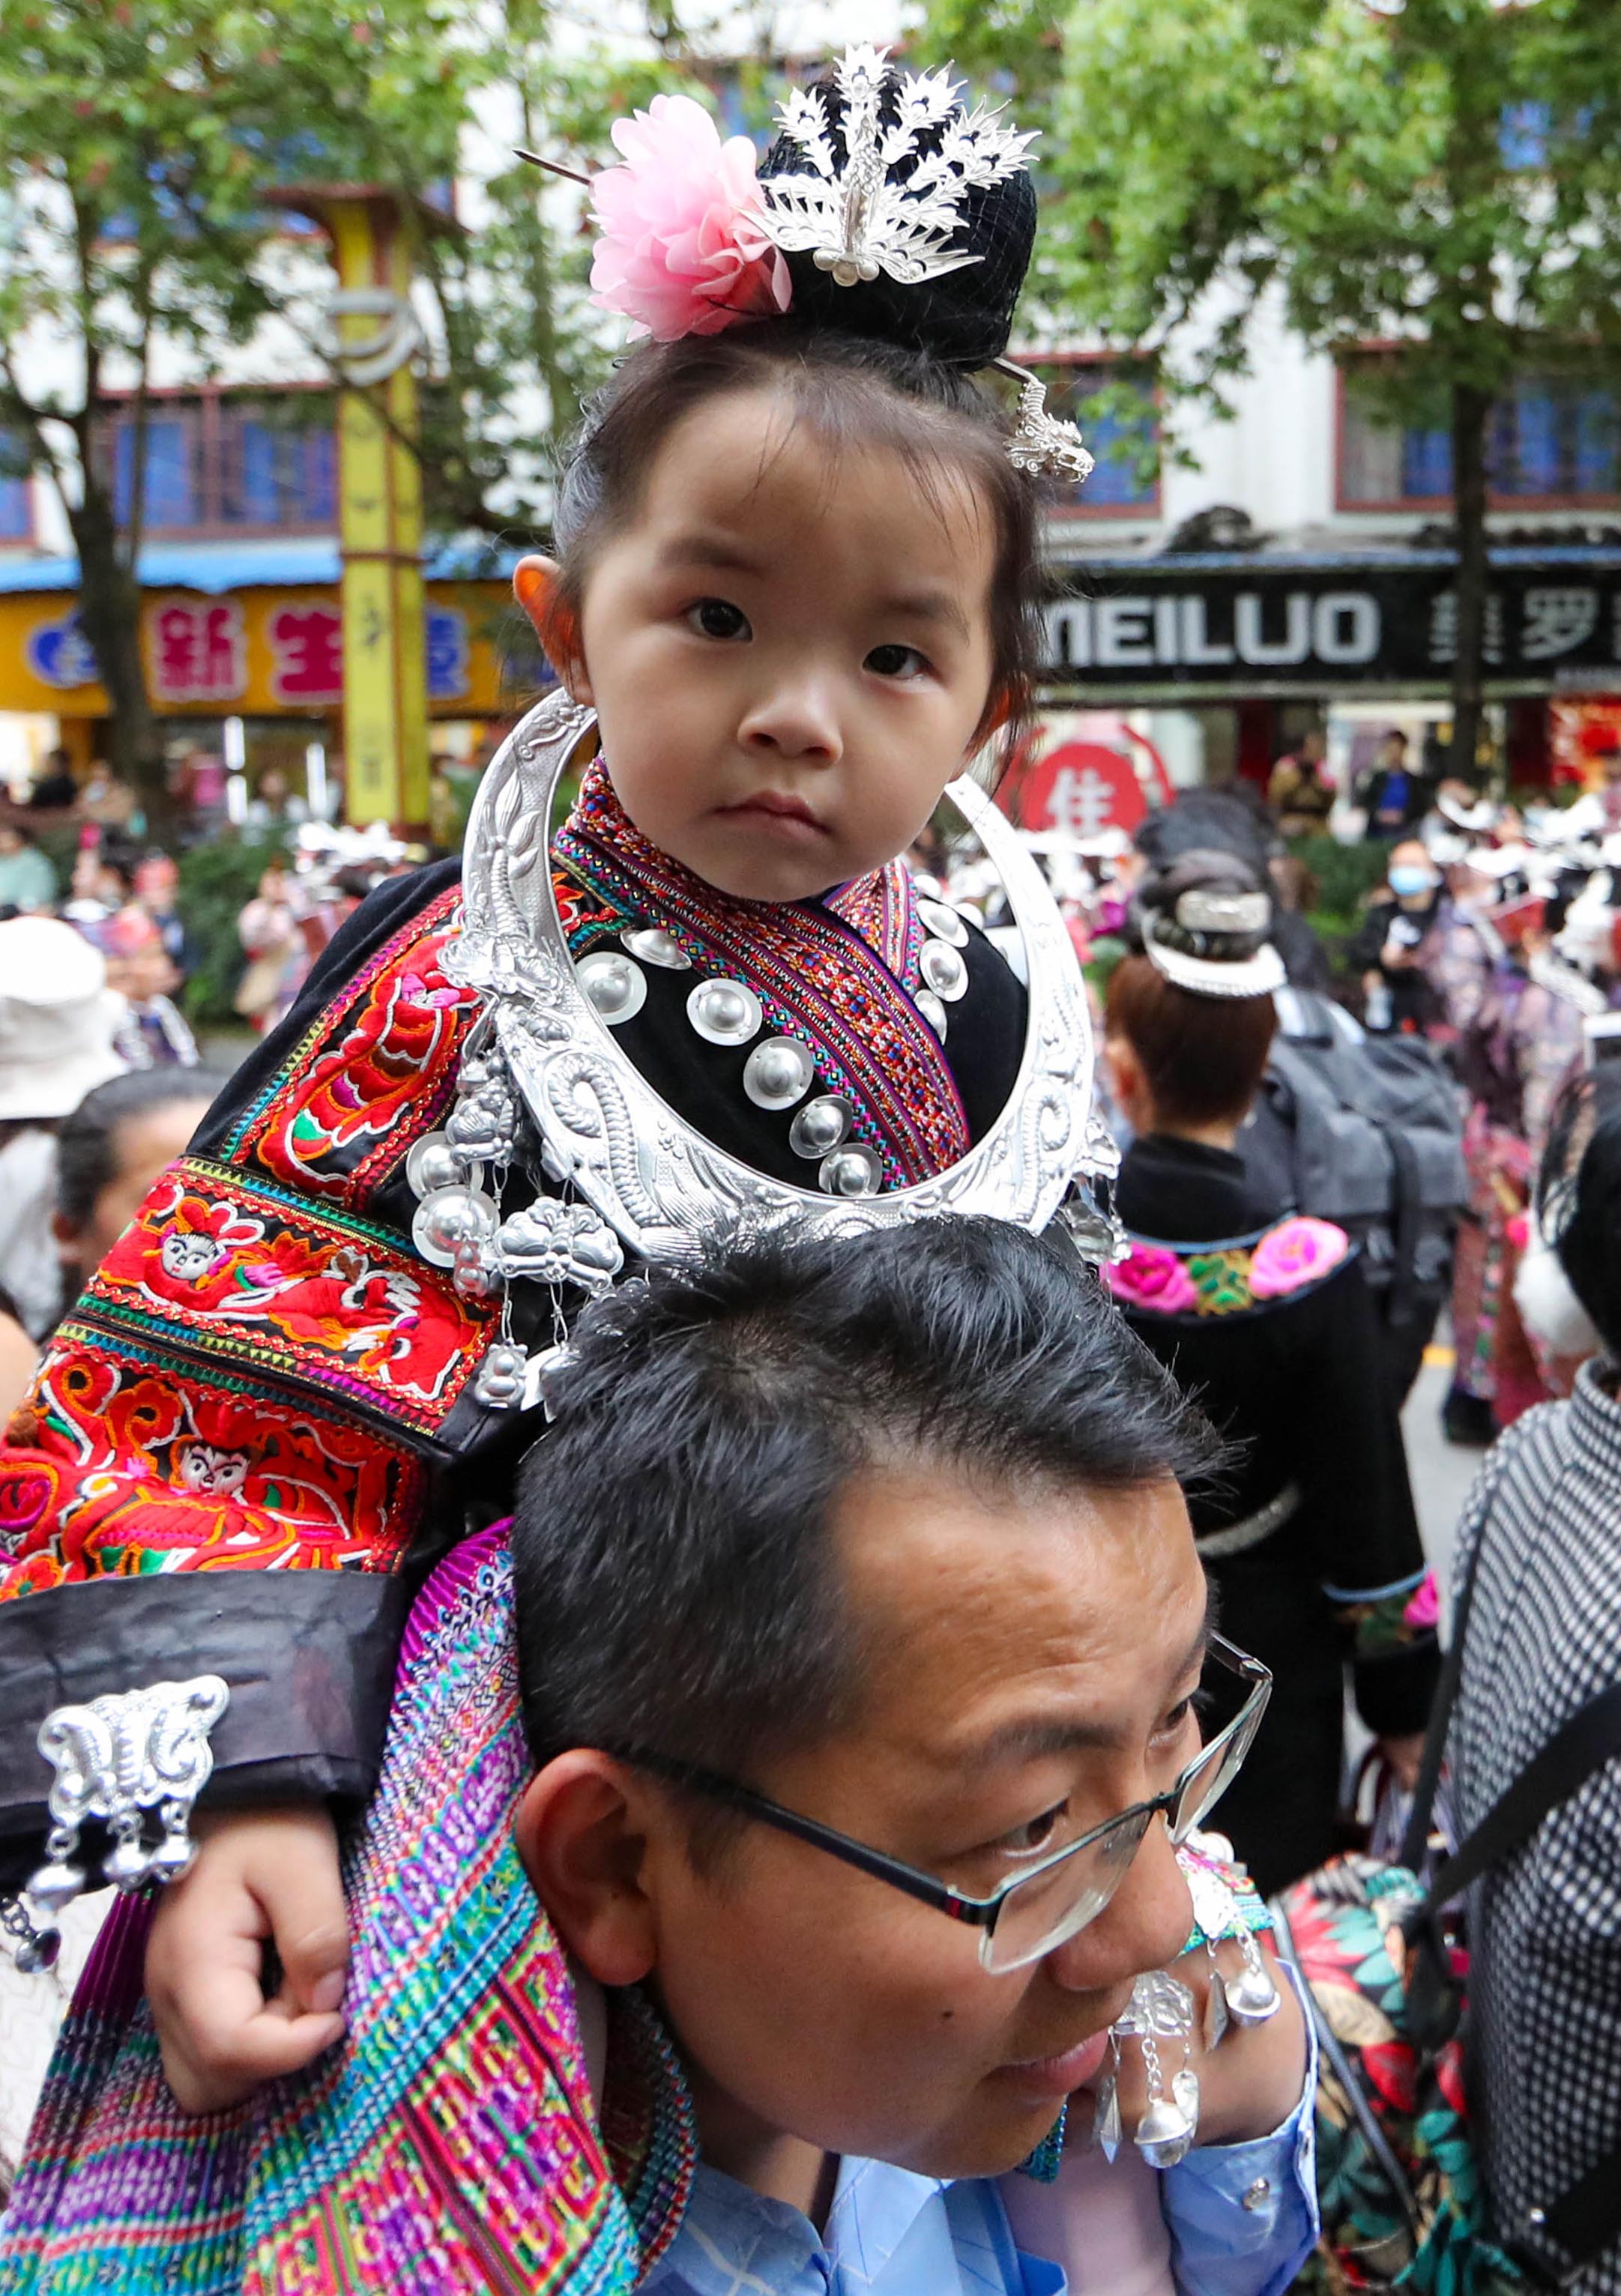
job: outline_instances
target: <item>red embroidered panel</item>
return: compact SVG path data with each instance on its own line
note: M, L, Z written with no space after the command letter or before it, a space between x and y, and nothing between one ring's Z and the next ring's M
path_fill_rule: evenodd
M328 1415L318 1406L225 1373L199 1386L143 1348L110 1357L100 1333L62 1325L25 1405L12 1419L0 1481L0 1546L12 1559L0 1577L0 1601L92 1577L221 1568L393 1568L414 1527L424 1496L425 1469L414 1455L378 1431Z
M274 1179L330 1202L361 1209L381 1175L397 1167L413 1141L437 1126L453 1097L460 1048L482 1007L477 993L446 980L442 957L460 922L460 890L451 887L415 917L357 975L344 1007L323 1013L282 1071L225 1144L226 1160L257 1163Z
M401 1237L318 1206L249 1174L201 1159L184 1159L162 1177L94 1275L76 1310L75 1322L121 1345L129 1336L272 1375L280 1382L326 1390L334 1403L433 1435L481 1360L495 1310L462 1302L448 1282L418 1260Z

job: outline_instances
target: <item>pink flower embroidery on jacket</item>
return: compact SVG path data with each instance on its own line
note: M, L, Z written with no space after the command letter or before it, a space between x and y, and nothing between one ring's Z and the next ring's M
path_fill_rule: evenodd
M1284 1296L1327 1275L1347 1257L1350 1242L1343 1230L1329 1221L1305 1216L1287 1220L1264 1236L1254 1249L1249 1269L1250 1290L1255 1300L1266 1300Z
M1173 1250L1161 1246L1134 1242L1126 1260L1105 1267L1105 1279L1113 1295L1129 1305L1150 1308L1161 1313L1188 1313L1199 1308L1199 1293L1183 1261Z

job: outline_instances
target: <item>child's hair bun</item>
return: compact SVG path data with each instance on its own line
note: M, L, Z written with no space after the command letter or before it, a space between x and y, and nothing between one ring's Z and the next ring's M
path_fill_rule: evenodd
M969 370L987 365L1006 353L1014 310L1033 252L1037 211L1036 188L1022 165L996 183L966 187L961 197L960 246L980 259L938 277L904 285L880 271L876 279L842 286L807 253L788 252L794 316L814 327L890 343ZM833 154L842 170L847 157L841 129L846 101L833 72L809 91L821 97L828 118ZM761 180L803 170L804 152L785 135L778 135L758 167ZM922 156L938 150L942 127L924 127L912 151L892 166L892 180L904 183ZM880 115L887 126L898 121L901 76L890 70L885 73ZM950 125L964 117L959 105Z

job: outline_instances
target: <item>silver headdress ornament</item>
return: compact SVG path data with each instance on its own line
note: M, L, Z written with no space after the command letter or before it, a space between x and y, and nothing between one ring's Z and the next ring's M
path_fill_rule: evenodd
M952 244L962 228L964 195L1026 170L1034 132L1019 133L1001 125L1001 107L960 114L957 86L945 70L901 76L896 99L898 119L887 125L880 116L888 50L870 45L851 45L836 68L835 78L846 108L839 124L847 152L842 171L834 160L830 114L822 91L793 89L779 109L778 125L806 157L806 169L764 180L766 209L761 228L782 252L806 252L841 286L874 281L881 271L903 285L921 284L983 259ZM910 159L916 162L905 180L895 180L892 171ZM938 139L933 152L919 149L926 135Z
M1020 132L1003 124L1003 108L980 105L967 114L958 105L959 86L946 70L899 76L892 124L881 118L888 49L869 45L849 46L833 74L845 106L839 126L847 154L841 169L835 159L826 96L821 89L792 89L778 111L778 126L805 157L805 168L763 178L763 232L783 253L806 253L841 287L872 283L881 273L903 285L921 285L984 260L959 244L966 195L1026 171L1035 131ZM1094 466L1076 427L1047 414L1045 387L1027 370L1001 357L993 365L1019 384L1018 425L1009 443L1010 457L1018 470L1079 485ZM894 173L913 161L904 179Z

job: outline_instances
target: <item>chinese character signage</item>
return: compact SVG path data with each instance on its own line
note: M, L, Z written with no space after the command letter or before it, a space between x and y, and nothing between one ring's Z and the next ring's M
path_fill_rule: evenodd
M1261 557L1218 567L1167 557L1130 565L1103 561L1074 575L1076 594L1051 602L1046 609L1048 677L1087 689L1198 686L1236 693L1295 689L1326 692L1365 683L1445 685L1457 654L1456 565L1438 556L1379 563L1274 564ZM1485 656L1486 678L1530 691L1565 686L1621 689L1621 553L1592 551L1556 568L1524 551L1492 566L1486 609Z
M235 600L172 598L151 603L143 614L151 694L155 704L214 702L227 704L240 701L247 689L247 643L242 605Z
M311 708L340 701L343 692L342 618L336 605L314 604L300 606L283 605L272 613L266 627L272 656L271 689L277 702L291 708Z

